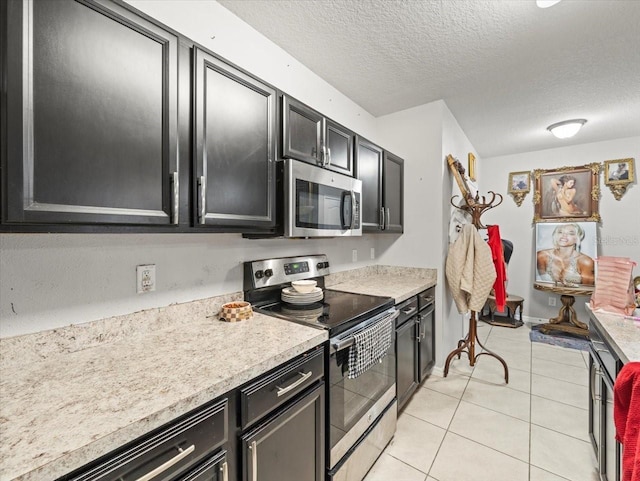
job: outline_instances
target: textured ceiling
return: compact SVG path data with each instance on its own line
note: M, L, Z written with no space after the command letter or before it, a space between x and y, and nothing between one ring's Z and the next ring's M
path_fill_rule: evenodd
M640 135L640 0L565 0L550 8L538 9L534 0L218 0L221 4L260 32L373 115L380 116L440 99L444 100L481 157L488 157ZM575 138L560 141L545 130L548 125L571 118L587 118L588 122Z

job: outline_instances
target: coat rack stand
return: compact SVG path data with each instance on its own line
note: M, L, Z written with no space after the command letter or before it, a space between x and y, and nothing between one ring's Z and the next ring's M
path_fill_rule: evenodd
M477 311L471 311L471 315L469 321L469 329L467 334L464 339L458 341L457 348L450 353L446 360L444 370L444 377L447 377L451 360L456 356L460 359L463 352L467 354L470 366L474 366L478 357L482 355L487 355L495 358L502 364L505 374L505 381L508 385L509 379L509 373L507 364L501 357L485 347L480 341L477 335ZM491 197L488 203L484 195L480 198L477 194L475 198L469 195L465 197L465 203L460 207L453 202L457 195L451 198L450 203L457 208L467 212L471 215L473 225L478 229L486 229L479 219L484 212L501 204L503 199L502 195L490 191ZM482 352L476 353L476 343L480 346Z

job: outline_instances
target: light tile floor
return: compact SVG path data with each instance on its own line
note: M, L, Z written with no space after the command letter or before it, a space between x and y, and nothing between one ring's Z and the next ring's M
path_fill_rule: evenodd
M588 352L529 342L529 329L527 325L515 329L491 326L479 321L478 334L484 345L504 358L509 367L510 383L505 385L503 368L497 360L489 356L480 356L472 368L465 355L452 363L447 379L433 374L419 388L399 416L396 434L363 481L597 481L596 460L588 435Z

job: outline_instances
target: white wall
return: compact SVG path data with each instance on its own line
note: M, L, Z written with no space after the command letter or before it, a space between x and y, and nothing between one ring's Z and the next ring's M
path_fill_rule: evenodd
M514 251L508 269L508 292L524 297L524 315L546 321L551 317L558 316L559 300L556 307L548 307L548 297L557 295L532 289L535 267L534 255L535 245L534 238L535 226L532 222L534 211L533 200L533 187L519 208L507 192L508 172L558 168L568 166L582 166L590 163L629 157L635 158L636 168L640 166L640 136L611 141L601 142L485 159L477 163L483 191L493 190L504 195L504 202L497 208L485 213L488 223L499 225L502 237L514 242ZM637 184L630 186L620 201L616 201L608 187L604 185L603 174L600 178L601 193L599 210L602 220L599 229L599 255L606 255L630 257L640 264L640 189ZM577 297L576 303L579 319L586 321L587 317L584 306L589 297ZM640 268L636 267L634 275L640 275Z
M445 160L449 153L466 165L467 153L476 151L443 101L438 101L378 118L380 137L391 150L405 159L405 233L398 238L382 235L379 242L382 264L438 268L438 283L436 287L436 366L442 367L448 354L465 334L468 327L465 317L458 313L449 294L444 275L444 269L448 246L448 226L451 208L449 200L454 193L459 194Z

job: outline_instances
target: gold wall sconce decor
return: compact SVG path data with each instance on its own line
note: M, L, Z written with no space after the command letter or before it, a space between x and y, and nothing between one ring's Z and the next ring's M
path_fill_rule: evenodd
M608 186L613 194L616 200L620 200L626 191L628 185L634 183L635 177L634 159L632 158L609 160L604 162L604 184Z
M530 171L521 171L519 172L513 172L509 173L508 189L508 193L512 195L518 207L522 204L523 200L530 191L531 183L531 175Z

